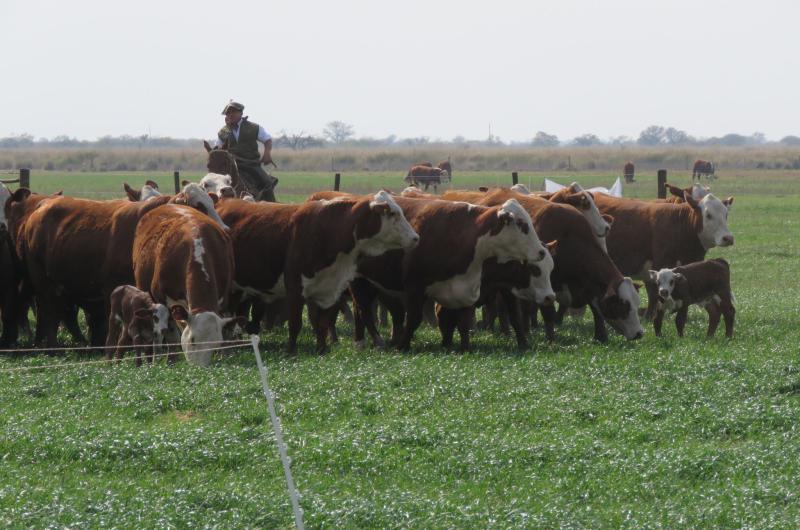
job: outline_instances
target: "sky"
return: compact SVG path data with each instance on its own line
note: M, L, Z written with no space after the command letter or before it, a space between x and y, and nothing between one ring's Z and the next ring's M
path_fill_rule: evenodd
M357 136L484 139L491 133L505 141L526 141L542 130L565 140L590 132L604 139L623 135L635 138L648 125L672 126L699 137L762 132L771 140L800 132L800 1L639 0L554 1L378 0L221 2L191 1L0 0L0 136L25 133L40 137L68 136L91 140L104 135L140 135L212 138L223 123L221 109L230 98L245 104L245 114L272 133L321 133L326 123L337 119L353 125Z

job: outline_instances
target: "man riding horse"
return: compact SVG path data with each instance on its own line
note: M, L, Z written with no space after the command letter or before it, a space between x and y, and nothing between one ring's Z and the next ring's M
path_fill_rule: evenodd
M248 120L248 116L242 117L244 105L231 100L225 107L222 113L225 117L225 126L218 132L215 148L225 147L235 159L242 185L254 195L257 200L276 202L274 190L279 180L268 173L260 166L270 164L277 167L271 157L272 143L272 136L261 126ZM259 153L258 143L264 143L263 155Z

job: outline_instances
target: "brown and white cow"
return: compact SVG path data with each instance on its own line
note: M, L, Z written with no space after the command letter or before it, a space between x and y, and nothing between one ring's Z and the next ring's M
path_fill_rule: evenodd
M312 200L301 205L291 218L291 235L285 269L285 281L289 322L289 335L288 352L294 352L301 324L303 302L308 303L310 315L317 339L317 353L326 351L326 337L339 299L355 276L360 261L393 250L405 251L416 246L420 237L409 223L393 197L383 190L372 196L364 197L340 197L330 200Z
M644 334L638 316L639 298L636 287L630 279L623 276L596 240L596 235L584 217L574 207L548 201L538 197L521 195L506 188L496 188L487 193L477 192L446 192L442 197L447 200L465 201L485 205L496 205L512 198L518 200L531 217L541 240L546 242L559 241L551 281L556 293L566 293L561 302L577 309L588 304L594 316L595 338L600 341L607 341L605 321L629 340L639 339ZM546 332L549 339L554 339L555 310L551 307L543 307L542 311L545 317Z
M699 181L702 176L706 176L708 180L716 178L715 172L716 168L714 162L699 159L694 162L693 168L692 179L694 182L695 178Z
M237 318L224 318L219 315L227 304L233 281L234 261L230 237L217 223L195 209L183 205L165 204L144 214L137 225L133 247L133 261L136 287L150 293L155 301L168 306L173 317L183 328L181 339L182 347L188 361L201 366L210 365L213 352L223 340L223 328L236 322Z
M655 310L656 291L654 285L649 279L649 269L668 268L703 260L708 249L718 246L723 247L734 245L734 237L727 225L728 211L734 197L721 201L710 193L697 202L688 192L684 194L684 203L679 204L645 201L613 197L598 193L595 200L600 212L614 216L614 228L607 239L609 254L619 269L624 273L644 280L648 288L648 301L647 318L652 318Z
M435 191L440 183L447 180L449 175L446 170L437 167L437 168L425 166L412 166L409 170L404 180L408 183L416 186L423 185L426 191L432 185Z
M626 183L631 183L635 182L634 175L635 177L635 169L634 165L632 161L628 161L624 164L623 171L623 175Z
M676 325L678 335L682 337L690 304L702 305L709 313L708 337L713 337L720 320L720 315L724 316L726 327L726 337L732 338L735 313L730 282L730 268L728 262L721 258L717 258L673 268L664 268L658 271L650 270L649 275L652 282L656 284L658 295L658 304L654 322L655 335L661 336L662 321L666 311L677 312Z
M121 361L125 347L132 345L136 350L136 366L142 365L142 352L148 356L148 360L152 363L155 355L160 355L165 339L170 342L181 337L170 317L170 313L166 305L155 302L149 294L131 285L123 285L114 289L110 297L110 311L108 325L109 332L106 344L106 356L109 361L112 357L112 349L115 345L114 357Z

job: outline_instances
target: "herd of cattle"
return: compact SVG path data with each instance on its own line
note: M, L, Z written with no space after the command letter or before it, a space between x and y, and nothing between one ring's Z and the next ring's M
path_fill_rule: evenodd
M643 337L637 278L647 286L649 303L645 314L659 335L665 311L677 312L676 325L682 335L689 304L702 304L709 312L708 335L713 335L722 314L731 337L734 316L728 266L724 260L703 261L709 248L734 244L726 220L734 198L720 200L698 184L689 189L669 188L673 196L667 200L634 200L586 192L576 183L554 194L531 193L522 186L427 194L412 186L397 195L382 189L371 196L319 191L298 205L256 202L235 198L228 175L210 174L175 195L162 195L152 181L138 191L124 185L128 198L102 201L33 193L24 187L12 192L0 184L0 288L4 347L13 346L33 307L36 317L35 340L50 349L57 348L57 330L62 324L75 338L81 338L76 312L84 310L92 346L117 345L117 355L128 349L179 341L188 361L207 366L225 331L239 323L252 333L281 314L288 320L288 352L295 352L305 305L316 337L316 352L325 352L339 312L352 300L356 342L363 345L366 331L375 345L385 345L377 326L378 303L392 315L392 344L406 351L432 306L444 345L451 345L457 328L463 348L468 348L476 307L484 306L484 317L505 313L522 348L540 311L548 340L555 339L555 326L567 311L589 307L594 318L594 338L607 341L606 323L629 340Z

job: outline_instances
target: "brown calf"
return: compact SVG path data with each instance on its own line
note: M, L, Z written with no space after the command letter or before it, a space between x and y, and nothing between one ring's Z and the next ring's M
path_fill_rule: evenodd
M122 359L124 347L133 345L136 350L136 366L141 366L143 350L151 364L155 354L160 354L165 337L168 342L177 341L180 336L173 322L171 325L169 310L164 304L156 303L149 294L131 285L122 285L113 290L110 297L110 312L108 324L109 333L106 343L106 357L110 360L112 356L111 347L116 346L115 357L118 361Z

